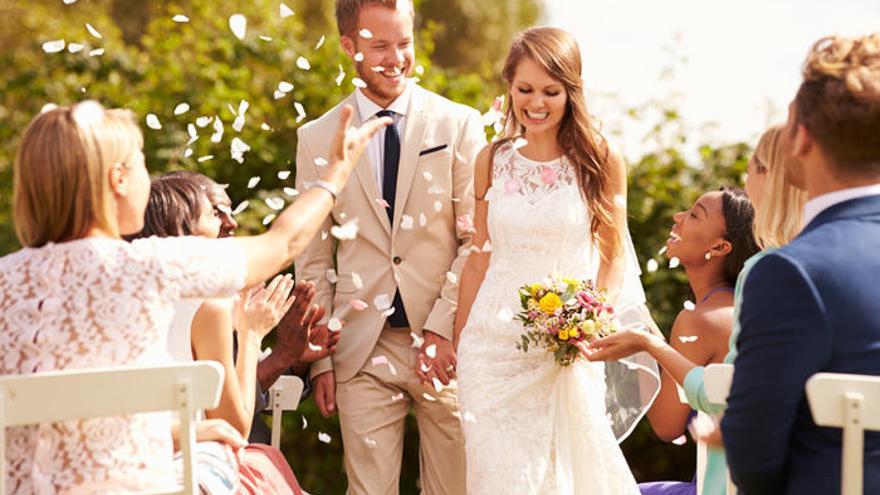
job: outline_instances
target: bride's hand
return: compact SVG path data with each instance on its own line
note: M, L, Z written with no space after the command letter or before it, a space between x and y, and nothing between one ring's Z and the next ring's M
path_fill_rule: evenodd
M639 352L646 351L651 344L652 340L658 338L652 334L639 329L622 329L609 336L595 340L587 344L582 344L578 346L584 356L591 361L609 361L618 360Z

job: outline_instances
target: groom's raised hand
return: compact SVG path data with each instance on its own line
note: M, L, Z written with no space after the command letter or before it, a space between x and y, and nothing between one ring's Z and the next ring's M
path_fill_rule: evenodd
M416 372L423 384L433 385L433 379L437 378L443 385L448 385L456 376L457 359L455 349L451 341L429 330L423 330L424 339L416 365Z

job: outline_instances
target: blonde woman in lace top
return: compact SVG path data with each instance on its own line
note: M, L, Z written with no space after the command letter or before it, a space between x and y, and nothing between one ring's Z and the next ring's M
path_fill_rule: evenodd
M150 184L142 151L143 140L133 114L125 110L106 110L94 101L73 106L53 108L36 117L24 133L14 167L14 214L16 231L24 248L0 259L0 374L21 374L64 369L167 363L166 340L175 302L181 299L228 296L245 287L260 283L288 265L315 234L321 221L331 208L336 190L341 189L370 137L389 121L379 120L345 133L352 111L347 109L328 157L325 178L280 215L269 231L259 236L216 240L196 238L143 239L127 244L119 236L141 230ZM6 447L9 494L156 491L173 484L171 414L159 413L8 428Z

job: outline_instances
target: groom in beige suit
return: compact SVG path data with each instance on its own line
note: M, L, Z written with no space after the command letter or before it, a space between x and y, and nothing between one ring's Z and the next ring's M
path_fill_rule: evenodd
M325 417L339 411L350 494L378 495L398 493L405 416L414 407L420 434L421 489L427 494L459 495L465 493L465 463L455 376L455 353L451 341L458 291L457 280L470 248L470 218L473 208L473 161L486 140L478 112L423 89L409 78L414 62L413 33L414 11L410 0L336 0L336 18L344 50L355 62L359 79L358 89L338 106L298 131L297 187L317 181L343 105L353 106L355 125L378 116L390 116L396 124L377 134L339 198L322 231L296 261L296 277L317 283L316 302L332 309L332 315L345 323L335 357L314 364L311 372L316 403ZM416 363L420 351L427 357L424 366ZM357 238L345 236L357 224Z

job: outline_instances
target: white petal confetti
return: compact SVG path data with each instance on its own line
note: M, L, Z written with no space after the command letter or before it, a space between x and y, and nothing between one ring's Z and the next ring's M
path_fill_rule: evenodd
M263 122L260 127L262 130L267 131L271 131L272 129L267 123Z
M366 444L368 448L373 449L379 444L374 440L368 437L364 437L364 443Z
M680 262L679 258L675 257L672 257L669 261L669 265L668 265L670 269L674 269L680 266Z
M663 245L665 246L661 247L657 254L662 256L667 250L667 246Z
M230 149L231 155L234 160L239 163L244 163L244 154L252 149L252 148L239 138L238 137L234 137L230 145Z
M339 65L339 72L335 80L337 86L340 86L346 75L342 66L343 65Z
M211 142L215 143L219 143L222 139L224 132L224 127L222 122L219 118L215 116L214 119L213 126L214 132L211 137Z
M357 290L361 290L363 287L363 283L362 279L358 273L352 272L351 275L353 284Z
M523 148L523 147L528 145L528 141L524 138L520 137L515 140L512 145L512 149L517 150Z
M380 355L372 358L371 363L374 366L386 365L389 364L388 358L384 355Z
M255 176L250 178L247 184L247 189L252 189L258 185L261 179L259 176Z
M422 175L426 181L432 181L433 177L433 175L428 171L424 171Z
M71 42L72 43L69 43L67 48L70 53L77 53L83 49L84 45L79 43L75 43Z
M356 77L352 79L352 84L356 87L362 89L367 88L367 84L361 79Z
M458 277L455 273L451 272L447 272L446 275L446 279L452 284L457 284L458 282Z
M146 123L149 128L156 130L162 129L162 126L158 118L155 114L150 113L146 117Z
M196 119L195 123L199 128L203 128L210 124L213 119L213 117L209 116L201 116Z
M74 3L78 0L63 0L63 2L65 5L69 5Z
M94 37L98 39L102 39L103 37L100 32L97 31L90 23L86 23L85 26L88 32Z
M172 18L173 21L177 23L188 23L190 19L187 16L178 14L173 17Z
M245 124L245 115L243 114L239 114L235 119L232 125L233 129L237 132L241 132Z
M497 316L498 319L505 322L509 322L513 320L514 314L511 309L507 307L503 307L498 311Z
M418 65L415 69L415 72L419 75L423 75L425 71L424 67L422 65Z
M247 29L247 20L245 16L241 14L235 14L229 17L229 26L234 35L239 39L242 40L245 38Z
M276 197L267 197L264 201L269 208L275 211L281 211L284 207L284 200L280 198Z
M187 103L179 103L175 108L173 112L175 116L181 115L189 111L191 106Z
M307 428L308 424L305 415L302 415L302 429L304 430Z
M438 201L435 201L434 206L435 213L436 212L440 212L442 209L442 202Z
M326 159L319 157L314 160L314 165L320 167L325 166L329 163Z
M305 57L301 56L297 59L296 63L297 67L303 70L307 71L311 69L311 66L309 62Z
M259 39L265 42L271 42L273 38L269 36L261 35L260 34Z
M672 443L678 446L682 446L686 444L687 442L687 438L684 434L671 441L673 442Z
M215 157L212 155L207 155L199 157L197 161L201 163L204 162L212 160Z
M246 201L242 201L232 212L232 215L237 215L241 213L247 209L249 205L249 201L245 200Z
M318 435L318 440L323 443L328 444L331 442L331 438L328 434L323 432L319 432Z
M276 214L273 213L268 215L263 218L262 223L265 226L272 222L276 217Z
M44 52L49 53L57 53L63 51L66 45L64 40L53 40L55 41L50 41L43 43L42 48Z
M290 197L294 197L300 195L299 191L294 188L286 187L284 188L283 189L283 193L288 196Z
M432 344L428 346L427 346L425 350L425 354L430 358L432 358L432 359L436 357L437 351L436 344Z
M445 194L446 191L441 187L437 184L433 185L428 189L428 193L432 195L440 195Z
M410 230L413 228L414 224L414 220L412 216L406 215L402 215L400 224L400 228L404 230Z
M627 204L625 196L621 195L614 195L614 201L615 205L619 207L624 208L628 205Z
M386 294L380 294L374 298L373 303L374 307L379 311L385 311L392 307L391 306L392 302L390 297Z
M287 170L285 171L279 171L277 174L278 179L282 180L286 180L291 174L291 171Z
M492 246L490 241L488 239L484 244L481 250L482 252L487 253L492 251Z
M364 57L363 53L359 52L357 52L354 56L354 61L357 62L363 62L364 58Z
M328 329L331 331L337 332L341 330L343 326L341 322L338 318L331 318L328 322Z
M427 224L427 218L425 214L423 213L422 212L419 216L419 224L421 227L425 227Z
M344 224L332 227L330 232L332 236L342 241L349 240L353 240L357 237L358 229L358 221L356 218Z
M359 31L359 35L362 37L366 39L370 39L374 36L373 35L370 30L364 28Z
M193 148L187 148L184 153L184 158L188 158L192 156L194 152L192 149Z
M294 106L297 113L296 123L299 123L307 117L306 112L303 106L300 102L294 102Z
M315 47L315 50L317 50L321 48L325 42L326 37L323 35L322 35L317 43Z
M91 57L101 56L105 53L105 49L103 48L99 48L89 51L88 55Z
M369 305L365 302L359 299L352 299L350 302L351 307L356 311L361 311L365 310L369 308Z
M691 301L685 301L683 304L684 309L688 311L692 311L695 310L695 304Z
M399 393L392 396L392 402L396 402L404 399L404 395L403 393Z
M682 343L692 343L697 341L699 337L697 336L680 336L679 339Z
M321 351L323 347L315 345L310 342L308 342L308 347L311 351L316 352Z
M283 92L278 90L275 90L273 96L274 99L277 100L285 97L286 95L287 94Z
M287 6L286 4L282 3L281 3L279 7L279 14L282 19L289 17L294 15L294 11Z
M463 419L465 422L476 423L476 418L471 412L467 411L463 413Z
M438 393L442 392L443 388L443 384L442 383L438 378L434 377L432 379L432 383L436 392Z
M288 93L294 89L294 85L292 83L285 81L280 81L278 84L278 91L280 91L284 93Z
M423 393L423 397L427 400L431 402L436 401L437 399L429 394L425 393Z
M648 272L650 273L654 273L658 270L659 266L658 262L654 259L650 259L647 263L646 267Z

